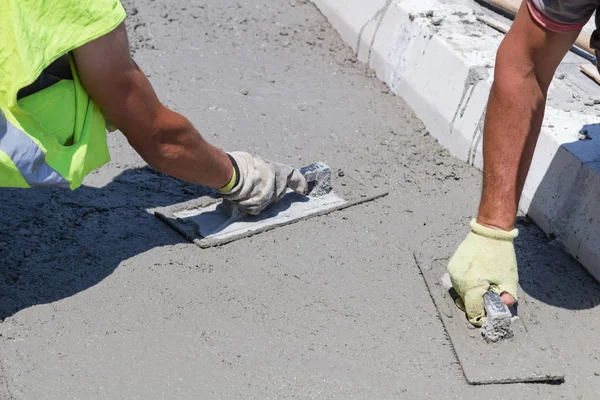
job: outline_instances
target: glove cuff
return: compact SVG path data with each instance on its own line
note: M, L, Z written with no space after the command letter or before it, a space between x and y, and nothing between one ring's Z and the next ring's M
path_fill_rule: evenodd
M492 228L481 225L477 223L476 219L471 219L470 226L473 233L489 238L498 240L513 241L518 235L518 231L515 227L512 231L506 231Z
M224 194L228 194L232 192L236 189L240 182L241 178L240 174L239 167L234 157L230 153L226 153L232 163L233 171L232 177L229 183L225 186L219 189L217 189L219 193Z

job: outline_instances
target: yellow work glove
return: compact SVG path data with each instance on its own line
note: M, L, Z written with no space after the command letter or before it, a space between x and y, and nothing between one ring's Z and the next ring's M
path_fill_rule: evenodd
M491 228L479 225L474 218L470 223L471 231L460 245L448 264L448 271L454 288L460 297L456 304L466 312L469 321L475 326L480 327L484 321L485 315L483 296L489 290L500 294L507 292L517 300L518 274L516 256L513 241L518 235L518 230L506 231Z

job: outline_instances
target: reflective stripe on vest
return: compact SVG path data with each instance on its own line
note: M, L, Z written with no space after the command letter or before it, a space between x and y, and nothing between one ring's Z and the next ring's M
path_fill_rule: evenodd
M3 113L0 110L0 150L8 155L23 177L30 187L51 186L56 186L69 188L69 182L47 164L43 150L24 132L16 127L6 120Z

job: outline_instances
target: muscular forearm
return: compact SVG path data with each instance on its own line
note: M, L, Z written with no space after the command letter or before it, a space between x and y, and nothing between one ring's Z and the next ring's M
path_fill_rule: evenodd
M233 171L231 162L224 152L207 143L187 119L162 105L147 77L131 58L124 23L112 32L73 51L82 84L93 99L100 107L109 121L123 132L129 142L144 159L148 163L162 172L184 180L217 188L225 186L231 178Z
M129 142L148 164L164 173L171 175L183 180L216 188L220 188L229 183L233 172L231 161L225 152L206 142L199 133L187 119L175 112L163 107L155 118L151 131L146 134L147 140L140 143ZM136 137L140 135L130 135L126 133L126 137Z
M132 146L148 164L162 172L183 180L216 188L224 187L231 178L233 171L231 162L225 152L207 143L189 121L181 115L163 106L158 100L155 93L143 72L136 68L125 76L119 88L124 93L125 107L104 107L106 115L115 126L120 129ZM106 103L101 101L101 106Z
M147 77L130 56L126 29L124 23L111 32L74 50L73 54L82 84L91 97L102 110L106 118L125 135L128 141L146 162L162 172L184 180L220 189L225 200L233 202L240 211L256 215L285 194L288 188L300 194L307 195L308 185L305 178L298 170L286 165L267 162L246 152L233 152L229 155L206 142L186 118L162 105Z
M483 176L483 188L477 222L486 226L508 230L513 228L521 195L533 155L543 119L547 91L557 67L579 32L555 33L542 28L534 21L523 2L514 23L499 48L497 55L494 81L488 103L484 127L483 150L484 161Z
M483 144L484 167L483 174L483 191L477 220L481 224L506 230L512 229L516 215L519 201L531 162L543 118L546 99L545 94L534 74L516 70L509 67L497 74L491 91L486 114Z
M470 322L479 327L485 315L483 296L489 289L498 292L506 305L512 306L517 299L518 283L517 259L513 243L519 232L513 228L519 201L532 159L542 122L548 88L558 65L577 36L578 32L552 32L534 21L527 7L527 2L523 2L513 23L497 52L494 81L488 103L484 128L483 151L484 160L483 177L483 188L477 221L471 221L471 230L459 247L448 264L448 270L455 289L463 301Z

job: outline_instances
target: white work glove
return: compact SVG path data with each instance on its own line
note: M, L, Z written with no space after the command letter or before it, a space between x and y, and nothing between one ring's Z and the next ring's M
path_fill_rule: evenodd
M230 190L224 192L220 191L224 199L231 202L240 210L252 215L257 215L269 205L281 199L285 194L288 187L297 193L304 195L308 193L308 185L306 180L299 170L287 165L265 161L246 152L232 152L228 153L235 161L239 175L238 183Z

